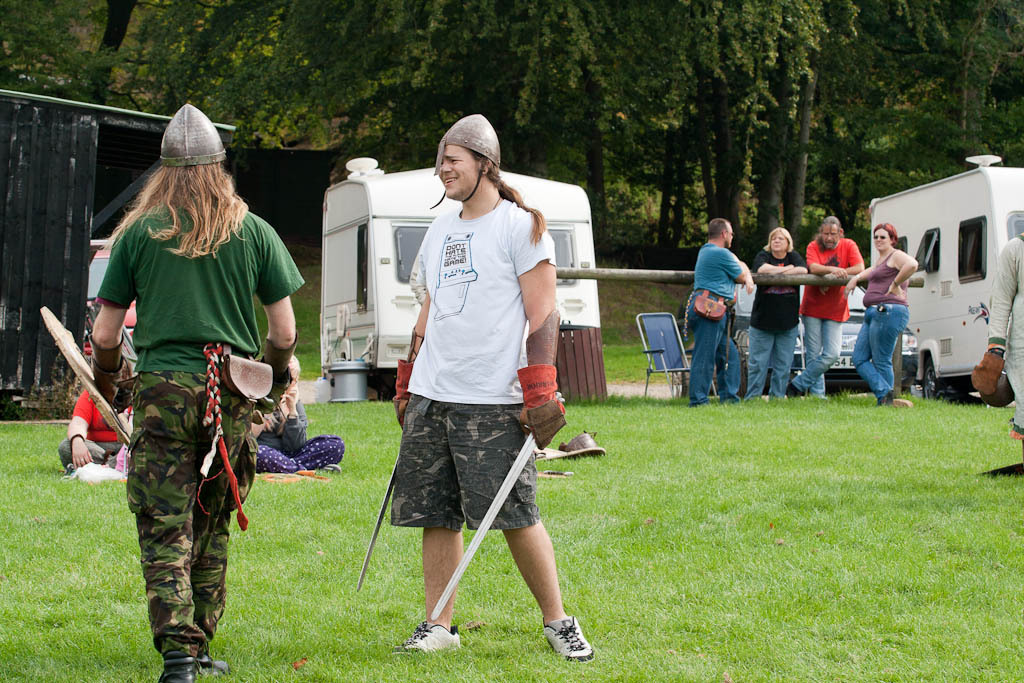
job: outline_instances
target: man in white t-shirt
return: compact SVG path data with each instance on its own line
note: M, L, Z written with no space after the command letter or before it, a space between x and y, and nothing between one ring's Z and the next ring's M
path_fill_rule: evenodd
M477 528L524 442L524 428L533 432L539 448L547 445L565 422L556 387L554 361L559 318L555 306L555 252L542 214L525 206L519 194L499 177L500 152L496 132L481 114L459 119L440 141L435 171L444 183L445 196L461 202L461 210L438 216L425 235L418 258L427 293L414 332L409 362L400 362L394 407L403 431L391 513L392 525L422 527L425 601L428 612L435 605L463 555L462 525ZM531 458L492 525L502 530L517 566L542 610L545 635L553 648L568 659L585 662L594 655L575 618L564 614L553 548L536 506L536 466ZM461 645L457 627L452 625L454 594L435 622L424 620L396 652L433 651Z

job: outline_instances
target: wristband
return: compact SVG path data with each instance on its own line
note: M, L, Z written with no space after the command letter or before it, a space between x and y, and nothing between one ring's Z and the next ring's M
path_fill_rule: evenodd
M73 445L73 442L75 438L80 438L85 442L86 440L84 436L80 434L75 434L70 438L69 443Z

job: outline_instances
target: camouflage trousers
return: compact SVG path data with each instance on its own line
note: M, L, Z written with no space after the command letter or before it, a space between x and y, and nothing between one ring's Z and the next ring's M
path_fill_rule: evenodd
M131 441L132 458L127 478L128 506L136 516L142 565L154 644L161 653L178 650L194 655L206 651L224 608L230 517L235 505L219 452L204 482L199 470L212 445L210 428L201 425L207 404L204 374L162 371L140 374L134 398L135 429ZM244 501L254 479L256 445L250 431L252 403L221 389L222 423L229 459L239 484L240 498Z
M395 485L391 510L391 524L395 526L437 527L459 532L464 524L471 529L477 529L526 440L518 418L523 404L499 405L464 404L435 401L413 394L406 410L400 453L395 472ZM536 461L531 457L509 493L492 525L493 529L516 529L531 526L541 522L536 501Z

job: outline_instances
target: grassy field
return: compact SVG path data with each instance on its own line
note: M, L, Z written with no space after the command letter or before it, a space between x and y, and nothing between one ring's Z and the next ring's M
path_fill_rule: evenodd
M461 651L417 658L389 653L423 616L417 532L384 527L364 590L353 590L366 544L400 438L389 403L310 405L311 432L343 434L349 448L341 472L327 480L275 485L258 481L246 506L251 530L233 532L227 611L212 649L231 663L237 681L470 680L918 681L1024 680L1020 479L979 477L978 472L1019 459L1021 449L1005 435L1010 411L921 401L911 410L878 409L866 397L688 408L679 401L612 400L600 405L570 405L564 437L588 429L609 452L603 459L560 460L545 467L574 471L570 479L540 480L539 502L556 548L568 611L579 616L598 654L590 664L574 665L554 657L542 636L538 612L497 533L484 543L461 585L456 621L484 623L464 633ZM61 480L56 453L63 426L1 425L0 435L0 680L91 681L153 681L160 663L150 643L134 527L120 482L93 486Z

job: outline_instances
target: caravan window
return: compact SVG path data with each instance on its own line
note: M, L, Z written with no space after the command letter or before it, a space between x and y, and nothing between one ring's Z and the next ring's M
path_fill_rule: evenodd
M986 220L983 216L960 223L958 242L958 274L960 283L985 279L986 274L985 241L985 232Z
M397 278L399 282L408 283L415 258L419 249L428 227L427 225L403 225L395 227L395 249L397 256L396 262Z
M918 270L923 270L930 273L939 271L940 235L939 228L934 228L926 231L918 248L915 258L918 262L919 266Z
M552 228L549 225L549 233L553 240L555 249L556 263L556 267L575 268L576 264L572 229ZM560 279L557 284L573 284L575 280Z
M1020 234L1024 233L1024 212L1009 213L1007 225L1007 238L1012 239Z
M365 223L358 226L356 252L357 256L356 265L356 309L361 312L367 310L368 255L367 248L367 232L368 224Z

